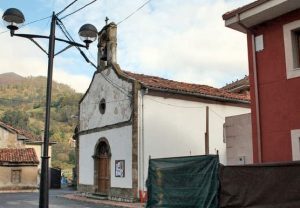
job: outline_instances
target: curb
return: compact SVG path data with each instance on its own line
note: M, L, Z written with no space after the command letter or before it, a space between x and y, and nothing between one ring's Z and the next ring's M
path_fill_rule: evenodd
M144 208L145 206L144 204L138 203L131 203L121 202L106 200L101 200L91 199L81 195L75 194L65 194L67 195L59 196L60 197L65 198L70 200L74 200L84 202L94 203L97 204L108 205L116 207L129 208Z

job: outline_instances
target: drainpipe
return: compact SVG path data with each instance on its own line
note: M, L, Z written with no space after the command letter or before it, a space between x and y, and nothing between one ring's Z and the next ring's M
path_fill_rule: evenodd
M144 176L145 170L144 166L145 162L144 141L144 96L147 92L147 89L143 89L139 92L141 92L140 103L141 101L141 109L140 113L141 117L140 127L140 131L139 138L140 138L139 143L139 147L140 159L139 157L140 163L140 191L139 189L140 195L140 202L145 202L144 194L145 184L145 178Z
M254 83L255 96L256 114L256 121L257 137L257 141L258 159L258 163L262 163L263 162L262 157L262 147L261 134L260 115L259 93L258 88L258 81L257 64L257 60L255 46L255 32L244 25L240 20L240 15L238 12L237 17L238 21L238 25L245 29L247 32L251 34L251 38L253 63Z

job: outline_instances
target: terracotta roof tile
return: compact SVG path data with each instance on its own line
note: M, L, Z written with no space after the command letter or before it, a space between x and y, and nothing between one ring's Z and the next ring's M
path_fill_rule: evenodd
M4 149L0 149L0 164L4 164L7 163L12 164L10 163L17 164L15 163L38 164L39 162L39 161L36 154L34 149L32 148L12 149L14 148L2 148Z
M154 76L151 76L142 74L138 74L126 71L123 71L126 75L138 81L145 86L150 88L154 88L158 90L170 90L174 91L178 93L187 93L191 94L207 96L211 96L219 98L228 99L228 101L232 100L239 101L250 102L249 96L243 95L244 94L231 93L225 90L212 87L205 85L187 83L170 80Z
M41 140L43 139L39 136L36 136L29 132L22 129L19 129L11 126L1 121L0 122L0 127L2 127L6 129L11 132L13 132L17 134L22 135L28 139L28 141L33 142L43 141Z
M237 80L231 83L227 84L223 87L221 89L229 90L233 88L235 88L242 85L249 85L249 76L245 76L244 78L240 79Z

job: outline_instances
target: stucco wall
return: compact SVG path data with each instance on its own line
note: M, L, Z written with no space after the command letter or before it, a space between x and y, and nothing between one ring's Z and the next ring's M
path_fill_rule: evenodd
M10 132L5 129L0 127L0 148L23 148L25 147L23 143L23 141L18 141L17 138L17 134L10 133Z
M94 160L92 157L95 151L96 145L99 139L103 137L107 139L109 143L111 151L111 163L110 165L111 169L111 173L110 177L111 181L111 187L124 188L132 188L132 126L130 125L128 126L122 127L100 132L80 136L79 143L80 147L79 152L79 183L87 185L94 185ZM125 160L125 178L115 177L115 160Z
M37 175L38 171L36 166L32 166L14 167L8 167L0 166L0 189L13 189L32 188L37 188ZM11 181L11 171L14 170L21 170L21 183L17 184L13 184Z
M96 73L89 89L89 90L80 104L80 132L90 131L79 136L79 184L90 185L94 185L94 160L92 156L95 152L96 145L99 139L103 137L107 139L109 143L111 151L111 187L124 188L132 188L132 125L130 124L130 120L132 112L132 98L130 97L132 92L132 83L129 82L118 77L114 70L108 69L101 73L108 77L104 78L100 73ZM125 160L125 178L115 178L115 160ZM103 97L106 101L106 109L104 114L101 114L99 110L99 104ZM121 123L127 123L124 125L118 125Z
M126 121L130 118L132 109L130 108L131 103L131 98L126 95L127 93L132 91L132 84L124 80L120 79L112 69L108 69L101 73L108 78L105 79L100 73L95 74L95 76L88 92L85 96L80 105L80 131L86 130L113 124L124 121ZM100 113L99 108L99 104L103 97L106 101L106 112L103 114ZM123 92L115 86L124 89ZM114 87L110 82L114 83Z
M139 147L144 150L143 161L139 163L144 165L144 184L147 177L148 161L150 155L151 158L172 157L178 156L201 155L205 154L205 139L206 117L206 106L209 106L209 125L210 141L209 150L210 154L215 154L219 153L221 163L226 164L226 145L223 140L223 125L225 121L225 117L229 116L242 114L250 112L250 108L238 107L227 105L206 103L170 98L166 98L148 95L144 95L144 123L143 128L140 123L140 131L145 131L139 135L144 135L144 144ZM141 104L141 97L140 99L140 106Z
M38 159L40 163L39 162L38 169L41 169L41 161L42 149L42 145L40 144L26 144L26 148L33 148L35 151ZM52 159L51 160L52 154L52 145L49 146L48 155L50 156L49 161L49 167L51 167L51 163Z
M234 165L253 164L253 156L252 137L251 114L249 113L247 114L238 115L234 116L226 117L225 128L226 148L227 154L227 165Z
M300 98L299 94L300 84L300 77L287 80L284 44L283 27L286 24L300 19L299 9L259 25L253 29L257 35L263 35L264 47L262 51L256 52L258 79L258 93L260 109L261 134L262 146L262 162L292 161L291 135L291 130L300 128ZM256 113L254 87L255 85L254 80L253 61L251 35L248 34L249 73L251 87L252 113L253 140L254 156L254 162L258 162L258 148L256 119L257 117Z

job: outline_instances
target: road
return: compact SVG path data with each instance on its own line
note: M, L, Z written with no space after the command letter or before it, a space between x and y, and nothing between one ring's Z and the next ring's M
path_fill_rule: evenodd
M38 206L39 199L39 195L38 191L33 193L0 193L0 208L37 208ZM63 198L61 196L65 194L69 194L73 192L69 190L50 190L49 197L49 208L104 208L113 208L112 206L102 205L90 203L74 201Z

